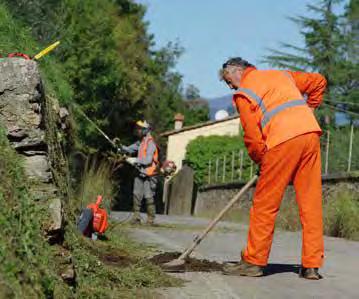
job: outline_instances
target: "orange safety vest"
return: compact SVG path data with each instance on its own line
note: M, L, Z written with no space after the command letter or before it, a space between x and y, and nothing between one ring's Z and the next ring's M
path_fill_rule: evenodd
M246 97L251 102L258 124L261 129L264 141L268 150L281 143L300 135L311 132L321 132L321 129L315 118L314 114L307 104L301 93L297 87L293 78L288 72L277 70L262 70L252 69L243 76L239 87L233 97L234 102L241 99L238 95Z
M147 176L153 176L157 174L157 170L159 162L159 154L157 146L156 147L156 143L155 146L156 149L153 156L151 165L145 169L145 172ZM141 142L138 154L138 158L140 159L146 157L147 153L147 150L149 142L152 141L154 142L152 136L146 136Z

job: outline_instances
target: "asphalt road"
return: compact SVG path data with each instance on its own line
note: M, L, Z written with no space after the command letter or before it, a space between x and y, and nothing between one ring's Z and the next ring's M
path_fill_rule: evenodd
M269 275L258 278L227 276L217 272L206 273L200 272L192 272L172 274L185 280L185 286L178 288L158 289L159 298L183 299L196 298L216 299L223 298L323 298L359 298L359 242L355 242L337 238L325 237L325 264L320 272L325 278L319 281L310 281L298 278L298 267L300 263L301 243L301 232L296 233L277 231L274 239L269 263L270 267ZM148 227L144 226L129 228L130 235L137 241L156 246L161 251L183 251L191 242L193 238L210 220L190 217L179 217L158 215L157 220L159 227ZM246 241L247 227L240 224L221 222L216 230L210 233L207 238L202 242L192 255L194 257L203 258L220 262L239 260L240 251ZM127 213L113 213L112 217L119 220L126 218Z

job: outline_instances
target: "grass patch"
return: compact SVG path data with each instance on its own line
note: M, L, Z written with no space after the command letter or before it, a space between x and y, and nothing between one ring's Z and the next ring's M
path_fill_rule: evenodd
M104 199L103 204L109 210L111 206L111 203L115 195L115 191L113 179L114 169L113 164L110 163L103 159L100 159L95 156L93 157L88 157L86 160L84 169L77 192L77 199L82 203L76 208L83 207L91 203L96 201L97 195L102 195Z
M55 288L60 289L65 292L68 288L56 274L56 267L52 261L54 251L44 239L40 224L45 220L45 214L40 205L36 204L29 193L28 188L21 161L15 152L9 145L3 129L0 129L0 203L1 207L0 220L0 298L42 298L51 297Z
M117 226L107 234L108 240L93 241L89 239L80 237L73 231L68 233L66 237L66 243L72 253L73 262L78 276L76 288L76 298L150 298L154 294L151 289L158 287L164 287L179 286L181 281L167 275L158 267L149 262L146 257L148 254L148 248L135 242L128 238L122 226Z
M65 238L65 246L71 253L77 277L75 294L77 298L155 298L152 288L175 286L179 285L180 281L167 275L161 269L148 261L149 247L136 243L126 236L125 225L110 223L105 239L96 241L83 237L78 234L74 225L70 223ZM79 209L79 199L83 197L83 206L95 201L98 194L103 195L106 200L104 206L109 209L115 191L113 183L113 166L105 160L94 157L87 159L79 186L77 204L73 204L72 209L73 216Z
M324 205L324 221L325 233L330 236L346 238L352 240L359 241L359 197L357 192L349 190L347 187L343 186L334 198L330 198Z

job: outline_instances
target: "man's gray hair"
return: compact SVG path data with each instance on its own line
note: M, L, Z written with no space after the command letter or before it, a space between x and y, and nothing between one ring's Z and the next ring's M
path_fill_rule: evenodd
M224 79L224 75L227 73L229 68L232 67L239 67L243 69L245 69L249 67L253 67L255 66L240 57L233 57L235 58L230 58L224 63L223 64L221 69L219 72L219 76L222 81Z

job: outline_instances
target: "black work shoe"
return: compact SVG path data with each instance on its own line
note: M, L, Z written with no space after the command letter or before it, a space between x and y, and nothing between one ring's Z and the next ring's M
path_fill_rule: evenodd
M307 268L303 267L300 269L299 276L301 278L303 278L311 280L318 280L324 278L319 274L318 269L319 268Z
M242 259L238 264L232 265L225 265L223 269L223 274L228 275L244 276L255 277L259 277L264 275L263 268L262 266L255 265L247 262Z

